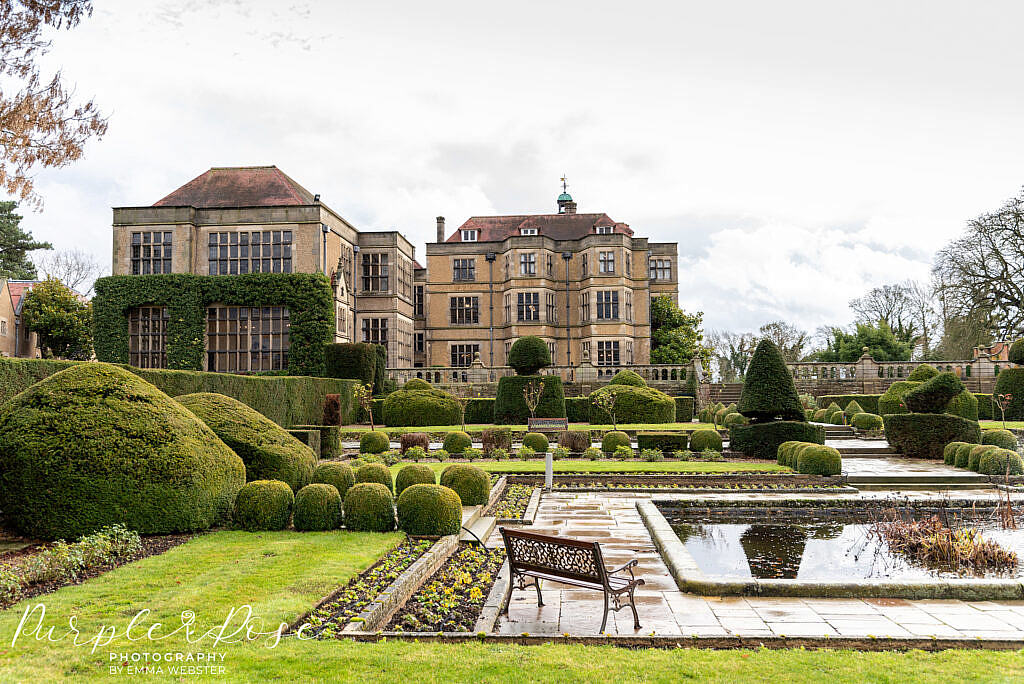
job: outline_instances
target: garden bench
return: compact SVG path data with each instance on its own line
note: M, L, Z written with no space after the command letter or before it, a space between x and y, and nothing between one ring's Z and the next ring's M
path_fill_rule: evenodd
M539 606L543 606L540 582L546 580L603 591L604 599L604 611L600 632L604 633L609 610L618 611L628 605L632 610L636 629L641 628L633 596L636 587L644 584L644 580L635 578L632 568L639 563L635 558L621 567L609 570L605 567L599 543L552 536L500 527L510 568L510 580L516 582L516 588L523 589L532 584L536 587ZM628 569L629 578L615 575ZM508 613L508 599L502 612Z

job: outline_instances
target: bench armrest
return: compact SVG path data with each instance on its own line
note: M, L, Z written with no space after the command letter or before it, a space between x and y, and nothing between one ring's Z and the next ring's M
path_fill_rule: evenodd
M632 568L638 564L638 559L633 559L628 562L621 567L605 571L609 574L613 574L621 572L628 569L631 576L633 575Z

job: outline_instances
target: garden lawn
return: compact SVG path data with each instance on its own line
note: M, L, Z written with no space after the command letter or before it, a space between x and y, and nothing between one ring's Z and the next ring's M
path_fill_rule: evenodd
M690 422L691 423L629 424L620 424L614 428L611 424L605 425L593 425L586 423L569 423L569 430L598 430L607 431L614 430L671 431L705 429L715 429L714 424ZM448 425L409 427L388 427L379 425L375 428L386 432L390 435L398 435L411 432L439 432L460 431L464 428L460 425ZM517 431L525 431L529 428L525 425L466 424L466 431L481 431L488 428L499 427L505 427ZM350 425L341 427L342 433L353 433L369 431L370 427L366 425Z
M110 654L151 652L225 653L222 675L181 678L195 681L510 682L776 682L951 682L955 681L1010 682L1024 679L1024 653L951 650L938 653L863 653L844 651L774 650L714 651L684 649L648 650L572 645L521 646L492 643L440 644L391 641L376 643L298 641L288 637L272 650L265 641L212 647L208 638L188 645L175 636L154 645L117 639L93 654L66 641L46 643L22 636L12 648L11 639L25 604L0 612L0 678L4 681L110 680ZM152 557L30 602L47 605L47 626L77 614L79 628L86 634L102 625L124 627L132 614L144 606L154 612L143 624L148 627L157 619L171 629L183 609L195 610L200 633L222 621L228 609L248 602L267 624L294 620L321 596L370 563L401 536L345 533L259 533L221 532L198 538L161 556ZM166 668L154 681L169 679Z
M982 429L999 429L1003 428L1003 422L999 420L981 420L979 422ZM1007 420L1004 426L1008 429L1024 429L1024 421L1015 421Z
M553 462L553 472L641 472L664 473L716 473L733 471L780 472L791 472L791 469L769 461L755 462L709 461L666 461L656 462L601 460L579 460L572 459ZM518 461L509 461L475 461L473 464L488 472L503 473L544 472L544 460ZM438 472L451 464L447 462L423 462ZM397 473L403 466L408 465L410 461L404 461L391 467L392 473Z

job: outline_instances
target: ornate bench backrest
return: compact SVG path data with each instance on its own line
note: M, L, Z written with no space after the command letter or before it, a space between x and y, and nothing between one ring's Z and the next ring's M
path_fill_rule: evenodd
M605 585L605 570L599 543L543 535L536 533L500 528L507 550L510 567L514 570L539 572L562 576L572 579Z

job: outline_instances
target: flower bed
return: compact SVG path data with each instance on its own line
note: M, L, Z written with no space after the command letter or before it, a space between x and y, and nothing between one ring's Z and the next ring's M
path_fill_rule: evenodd
M511 520L522 519L526 512L527 507L535 487L530 485L508 484L501 498L496 504L491 514L501 520L507 519Z
M407 540L398 545L364 572L353 578L343 587L333 594L310 613L305 622L310 625L309 635L324 638L332 638L340 635L345 626L368 606L404 571L429 550L433 542L425 540L415 542Z
M574 490L579 489L614 489L625 490L634 489L697 490L712 489L717 490L758 491L769 490L773 491L834 490L846 491L844 486L833 484L806 484L758 482L752 483L716 483L710 484L700 483L615 483L605 481L583 482L556 482L552 485L556 489Z
M424 632L469 632L474 628L479 615L505 557L504 549L487 550L479 546L466 546L454 554L406 603L395 615L385 631Z

